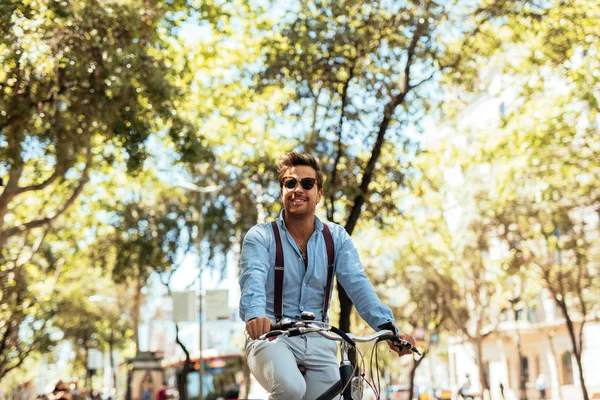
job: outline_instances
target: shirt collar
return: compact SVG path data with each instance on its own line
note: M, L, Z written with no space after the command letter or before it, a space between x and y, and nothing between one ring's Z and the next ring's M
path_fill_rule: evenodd
M315 230L321 232L323 229L323 224L317 216L315 214L314 221L314 226ZM287 228L285 224L284 215L284 211L286 210L282 210L279 215L278 219L282 228L287 231Z

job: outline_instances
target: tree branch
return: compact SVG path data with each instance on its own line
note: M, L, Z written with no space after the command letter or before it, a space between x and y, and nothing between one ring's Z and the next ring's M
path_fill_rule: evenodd
M448 291L444 291L444 300L446 304L452 320L457 327L461 327L465 324L463 322L457 313L454 307L452 307L452 302ZM469 340L474 341L474 339L467 330L463 329L460 329L463 333Z
M440 68L440 70L446 69L450 69L454 68L461 62L463 54L465 54L464 50L469 42L473 39L473 37L479 33L483 24L491 19L491 15L486 18L482 19L468 35L466 35L460 47L460 51L458 51L454 61L448 64L443 64L438 61Z
M19 351L18 362L13 365L9 367L4 366L8 364L1 364L0 371L0 380L9 372L21 366L25 360L26 360L30 353L34 350L41 340L43 336L40 336L32 342L23 350ZM43 324L41 329L37 330L37 332L42 332L45 328L47 324L46 320Z
M429 81L433 78L438 71L434 71L426 78L422 80L416 84L412 85L413 90L415 88L416 88Z
M346 224L345 228L349 235L351 235L355 227L362 210L362 206L366 201L366 197L368 193L368 188L372 179L375 167L380 155L385 139L385 135L390 124L393 114L398 106L403 103L408 93L411 89L410 82L410 74L418 42L423 33L426 24L418 22L407 51L407 60L404 69L403 89L398 96L393 97L391 101L386 105L383 118L379 126L377 137L372 149L370 158L364 170L359 193L354 197L353 206Z
M2 226L8 207L9 202L14 198L16 189L18 191L18 182L22 174L24 168L24 164L21 153L22 149L21 144L21 139L22 131L20 131L18 127L13 127L13 131L7 135L8 148L13 159L13 162L9 171L9 178L0 197L0 226Z
M319 136L319 133L316 127L318 119L319 100L322 91L322 87L320 87L316 94L311 90L311 93L314 100L313 109L313 113L311 125L311 134L307 144L305 148L307 152L311 152L316 149Z
M88 145L86 164L78 183L78 185L63 206L53 215L28 222L24 224L0 231L0 245L4 244L9 237L49 224L65 212L75 201L81 193L89 180L89 172L91 168L93 160L93 154L90 147Z
M59 168L55 168L55 169L51 176L47 179L41 183L24 187L17 188L13 195L14 196L30 191L35 191L44 189L54 182L58 177L62 176L63 170L62 172Z
M337 169L343 153L342 148L342 141L343 125L345 121L346 106L348 99L348 91L351 80L354 78L356 64L358 59L358 55L352 60L352 64L350 68L350 72L348 77L344 83L341 95L342 104L341 105L339 119L336 129L337 138L337 151L333 166L330 187L331 187L329 200L330 204L328 219L333 222L334 221L335 199L337 180L337 175L338 171Z
M9 338L13 331L12 328L14 321L12 317L11 318L7 318L6 330L5 331L0 342L0 355L2 355L6 349L7 347L8 338Z

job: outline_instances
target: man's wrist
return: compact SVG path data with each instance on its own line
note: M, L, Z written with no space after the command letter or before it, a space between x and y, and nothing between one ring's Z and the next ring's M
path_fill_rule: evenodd
M401 334L402 333L393 320L388 320L383 323L377 326L379 330L383 330L387 329L392 331L397 334Z
M245 322L247 323L255 319L261 318L265 317L265 315L259 312L255 312L257 313L248 313L245 317Z

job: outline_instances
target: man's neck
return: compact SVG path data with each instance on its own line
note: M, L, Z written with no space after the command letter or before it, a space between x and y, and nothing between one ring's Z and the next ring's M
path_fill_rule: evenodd
M284 212L284 219L287 229L294 238L299 238L303 239L308 240L312 234L314 230L314 215L298 216L290 215Z

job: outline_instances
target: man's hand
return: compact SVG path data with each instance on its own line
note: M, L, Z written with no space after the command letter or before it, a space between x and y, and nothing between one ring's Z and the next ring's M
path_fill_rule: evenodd
M270 331L273 324L271 320L267 317L259 317L261 318L256 318L246 323L246 329L251 339L256 340L262 335Z
M410 350L403 348L402 349L396 346L390 341L388 339L387 343L391 350L397 353L399 357L412 353ZM399 336L403 339L409 343L414 346L415 344L415 340L413 336L412 335L404 334L400 334Z

